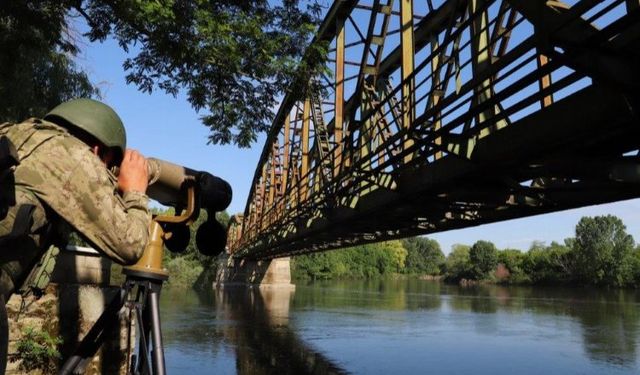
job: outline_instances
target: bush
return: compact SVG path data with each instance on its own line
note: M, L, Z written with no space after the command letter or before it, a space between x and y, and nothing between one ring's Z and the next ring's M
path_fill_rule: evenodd
M9 358L11 362L21 361L19 365L19 369L26 372L31 372L36 370L40 370L45 374L54 374L57 370L57 365L58 361L61 357L58 347L64 342L60 337L52 337L48 332L34 329L33 327L27 327L22 332L22 336L18 342L16 353Z

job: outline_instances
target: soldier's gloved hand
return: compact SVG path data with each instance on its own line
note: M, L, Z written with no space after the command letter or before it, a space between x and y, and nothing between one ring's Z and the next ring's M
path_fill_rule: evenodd
M137 150L127 149L125 152L118 176L118 186L122 193L125 193L133 191L143 193L145 193L148 185L148 177L147 160Z

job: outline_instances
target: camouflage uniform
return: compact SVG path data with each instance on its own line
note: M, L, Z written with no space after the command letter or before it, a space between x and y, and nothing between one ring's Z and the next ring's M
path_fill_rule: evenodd
M112 259L123 264L132 264L141 256L148 239L148 229L151 219L148 208L148 197L144 194L130 191L122 196L117 192L117 179L91 151L87 145L68 133L64 128L40 119L30 119L20 124L7 124L0 126L0 135L7 135L17 148L20 163L14 171L17 204L12 206L6 219L0 222L0 236L10 234L19 205L26 203L36 207L28 237L20 239L18 243L2 246L11 248L0 249L0 263L5 271L25 277L33 265L42 255L50 239L51 228L56 232L67 223L81 234L99 250ZM1 285L8 280L0 280Z

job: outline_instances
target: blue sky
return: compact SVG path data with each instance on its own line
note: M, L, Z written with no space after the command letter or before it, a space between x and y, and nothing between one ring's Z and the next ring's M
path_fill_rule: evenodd
M91 80L100 87L104 101L115 109L123 120L127 128L128 146L137 149L145 155L164 159L196 169L208 171L229 181L234 191L234 198L228 210L230 214L243 212L256 164L263 145L263 137L250 149L240 149L234 146L207 145L208 130L201 124L198 114L192 109L185 96L180 95L176 98L159 91L149 94L140 93L134 86L126 84L122 63L127 56L113 40L102 43L85 43L83 52L77 59L78 64L88 71ZM471 244L479 239L490 240L500 248L508 247L526 250L534 239L549 242L562 240L573 235L575 225L582 216L612 214L622 218L633 237L640 240L640 199L589 207L579 209L440 233L429 236L440 242L443 251L447 254L454 243Z

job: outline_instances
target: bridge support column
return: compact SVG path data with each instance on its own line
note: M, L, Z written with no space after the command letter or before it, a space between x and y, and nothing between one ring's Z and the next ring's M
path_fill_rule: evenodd
M265 288L282 288L295 289L295 285L291 283L290 261L289 257L275 259L263 261L256 261L244 259L236 259L226 254L222 254L218 260L218 267L214 287L243 286Z

